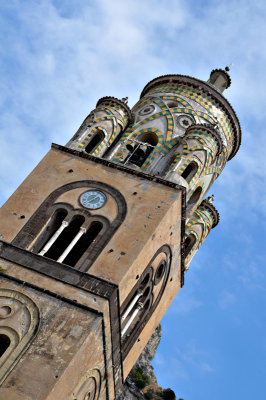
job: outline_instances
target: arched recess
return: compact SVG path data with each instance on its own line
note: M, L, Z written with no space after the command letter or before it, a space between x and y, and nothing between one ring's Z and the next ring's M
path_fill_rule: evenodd
M181 174L181 178L182 177L188 182L186 183L190 183L192 179L196 174L198 170L198 165L195 161L191 161L185 168Z
M35 303L27 296L17 291L6 289L0 289L0 347L3 343L5 345L5 349L0 356L0 385L2 383L26 350L36 335L39 325L39 311Z
M91 154L93 153L104 140L105 139L105 135L102 129L98 128L93 134L89 140L84 150L86 153Z
M141 332L158 305L162 297L166 287L170 271L172 256L170 247L167 244L158 249L126 299L121 306L121 318L122 356L125 358Z
M192 250L194 246L197 241L197 238L195 234L191 233L186 237L186 238L184 242L185 260L188 257Z
M198 186L194 191L190 197L187 203L187 211L191 211L194 206L196 205L200 198L202 194L203 190L204 189L200 186Z
M141 168L144 163L158 144L158 139L157 135L153 132L147 132L141 134L136 138L131 140L126 146L126 147L129 152L127 157L125 160L124 164L130 163L136 165Z
M117 209L116 216L111 223L107 219L100 215L89 215L91 214L82 208L74 211L79 215L85 216L86 221L103 224L103 228L97 237L97 242L94 243L93 252L89 247L75 264L75 268L83 271L87 271L89 267L93 263L100 253L102 249L108 242L118 228L122 223L126 215L127 210L126 201L120 192L112 187L102 182L86 180L87 181L79 181L64 185L58 188L48 196L24 226L15 238L12 243L17 246L23 248L30 249L34 252L39 252L41 247L38 241L43 233L55 210L56 201L62 194L74 189L80 188L84 188L84 190L89 187L102 190L111 196L115 200ZM72 207L66 203L57 203L57 204L63 216L66 211L70 216ZM56 223L53 232L54 232L59 223ZM46 240L49 236L49 232L46 237Z

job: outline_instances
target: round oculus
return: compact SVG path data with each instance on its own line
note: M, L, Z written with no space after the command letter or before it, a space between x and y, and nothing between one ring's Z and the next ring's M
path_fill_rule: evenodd
M98 209L105 205L107 199L104 193L101 192L97 190L91 190L84 193L80 196L80 202L83 207L90 209Z
M151 114L153 111L154 113L155 107L152 105L148 105L146 106L139 111L140 116L141 115L144 115Z
M185 129L192 125L193 125L194 121L195 120L191 117L187 115L180 115L176 118L176 122L181 128L185 128Z

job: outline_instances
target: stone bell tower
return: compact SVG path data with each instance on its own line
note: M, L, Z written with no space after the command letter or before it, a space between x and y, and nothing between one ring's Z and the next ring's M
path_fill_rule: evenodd
M118 391L171 302L184 283L184 275L193 256L211 230L219 222L219 215L213 204L213 197L205 198L212 184L239 148L241 133L237 116L221 92L231 84L226 70L213 70L208 82L181 75L169 75L158 77L146 85L137 104L130 110L125 99L119 100L113 97L102 97L66 146L53 144L51 149L1 209L0 250L0 397L6 400L81 400L114 399Z

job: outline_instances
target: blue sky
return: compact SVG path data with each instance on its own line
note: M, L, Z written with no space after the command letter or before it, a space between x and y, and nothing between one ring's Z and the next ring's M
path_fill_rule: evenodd
M186 276L185 285L174 301L163 319L163 339L153 364L160 385L171 388L185 400L236 400L265 399L266 360L265 309L266 292L265 255L264 249L266 201L265 190L265 134L266 52L264 43L266 39L266 5L265 1L233 0L227 1L137 0L93 1L77 0L37 1L1 0L0 5L0 106L1 110L0 131L0 202L4 202L50 148L51 141L65 145L101 96L129 97L129 105L133 106L146 83L157 76L172 73L184 74L207 80L211 70L234 62L231 72L232 85L224 94L237 112L243 131L242 145L237 155L227 166L210 191L216 195L215 204L221 214L221 222L213 231L193 260Z

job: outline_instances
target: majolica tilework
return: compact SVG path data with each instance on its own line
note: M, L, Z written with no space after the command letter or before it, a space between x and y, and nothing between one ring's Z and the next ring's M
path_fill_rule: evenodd
M102 111L108 115L97 118L94 117L94 113L85 126L89 127L93 126L89 131L87 135L82 142L78 143L77 148L79 151L85 148L94 134L98 131L102 131L105 137L104 139L95 150L92 154L96 156L101 151L104 146L108 146L109 147L115 138L117 134L119 125L120 127L119 131L124 129L128 121L126 113L122 109L117 106L113 105L109 107L103 105L96 108L96 112ZM104 121L110 121L112 124L112 129L111 136L106 130L100 123ZM121 117L121 119L117 118L114 114L114 109Z
M226 138L228 142L228 147L229 153L231 152L233 143L233 134L230 122L227 116L222 110L217 108L209 98L205 95L189 87L183 85L171 84L167 84L160 86L153 90L148 93L153 93L170 92L185 96L193 100L203 106L212 116L216 118L222 128ZM204 113L202 113L202 117L210 121L211 123L211 117Z
M134 111L138 111L148 105L153 104L157 105L161 110L144 118L128 128L121 138L121 143L125 142L121 149L114 158L115 161L119 161L126 149L127 140L135 138L144 131L140 128L144 125L161 117L165 117L167 122L167 128L166 137L164 143L160 140L155 150L150 155L142 166L141 169L145 171L153 160L155 155L159 152L165 155L180 141L181 137L173 139L174 121L173 114L184 114L191 115L194 119L196 123L200 123L199 117L207 119L206 121L214 123L210 116L204 113L198 111L194 111L189 103L185 100L177 96L166 95L161 97L156 97L150 96L143 99L134 109ZM174 107L169 110L164 100L170 100L181 103L185 106L184 108ZM150 132L155 132L160 135L160 139L164 134L155 130L155 128L145 128L150 130Z
M186 108L192 108L190 104L185 100L182 98L175 96L174 96L169 95L165 96L160 97L164 100L170 100L180 103Z
M114 161L118 161L121 159L123 159L123 155L126 150L126 145L131 142L129 141L136 139L137 141L138 136L139 136L146 133L155 133L158 139L158 144L151 154L149 156L144 164L149 164L154 158L156 153L158 153L162 147L164 142L164 137L162 133L158 130L154 128L145 128L138 131L137 131L132 134L129 140L129 135L123 137L123 140L120 140L126 143L124 145L121 149L116 155L114 159ZM143 165L141 169L146 170L147 166Z
M186 233L185 238L189 236L192 233L196 238L196 242L192 250L192 255L190 252L187 256L184 263L188 263L192 256L195 252L203 243L210 231L214 222L214 218L212 214L203 206L199 206L197 210L194 213L192 218L190 219L186 225ZM193 228L193 226L197 225L201 225L202 233L202 234L200 238Z

